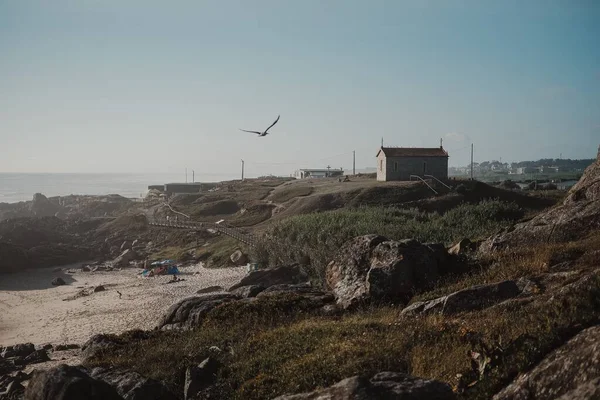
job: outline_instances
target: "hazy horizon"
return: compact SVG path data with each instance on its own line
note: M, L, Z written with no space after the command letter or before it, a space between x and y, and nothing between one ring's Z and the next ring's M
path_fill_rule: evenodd
M8 1L0 3L0 149L0 171L8 173L145 173L184 174L185 168L207 174L239 175L241 159L245 159L247 176L288 175L298 168L351 167L354 149L357 169L372 167L383 136L386 146L437 147L442 137L453 167L468 165L470 142L475 143L475 161L501 159L506 162L552 158L595 159L600 139L600 32L600 2L588 1L444 1L330 1L280 2L273 0L245 1L177 1L164 6L154 2L106 0L102 2L59 0ZM237 129L264 130L280 114L282 120L262 139Z

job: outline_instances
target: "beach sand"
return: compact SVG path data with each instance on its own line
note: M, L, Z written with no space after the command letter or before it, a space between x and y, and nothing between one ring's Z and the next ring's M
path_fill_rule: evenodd
M199 289L216 285L227 288L239 281L246 273L246 267L208 269L199 264L180 268L180 278L186 281L168 284L171 276L144 278L139 275L140 269L132 268L109 272L77 272L71 275L65 272L69 268L28 270L20 273L0 275L0 344L5 346L26 342L37 344L82 344L91 336L98 333L118 333L133 329L153 329L167 309L178 300L194 295ZM73 299L82 290L88 289L104 284L106 290ZM55 287L50 282L56 277L64 278L67 285ZM74 269L80 266L69 266Z

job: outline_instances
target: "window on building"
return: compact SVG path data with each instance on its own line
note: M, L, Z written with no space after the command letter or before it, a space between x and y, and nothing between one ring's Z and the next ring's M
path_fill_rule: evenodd
M398 162L394 162L394 172L398 172Z
M383 160L380 160L380 171L383 171Z

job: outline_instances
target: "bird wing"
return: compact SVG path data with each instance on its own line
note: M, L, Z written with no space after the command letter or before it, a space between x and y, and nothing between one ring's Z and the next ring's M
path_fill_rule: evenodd
M279 121L280 117L280 116L279 114L277 118L265 131L265 133Z
M261 132L253 131L240 129L240 131L251 133L257 134L260 135L263 133Z

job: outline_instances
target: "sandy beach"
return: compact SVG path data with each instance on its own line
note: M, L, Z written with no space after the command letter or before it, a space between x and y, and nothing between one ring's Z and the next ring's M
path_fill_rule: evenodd
M169 306L181 299L193 295L200 289L216 285L227 288L237 282L246 272L246 267L218 269L208 269L199 264L180 268L182 282L166 284L172 276L146 278L139 276L141 269L133 268L108 272L82 272L77 268L81 265L70 266L58 272L56 268L33 270L12 274L0 275L0 346L26 342L41 344L83 343L92 335L98 333L118 333L133 329L153 329ZM67 285L55 287L50 284L54 277L62 277ZM92 289L102 284L107 290L94 293ZM81 291L92 292L88 296L76 297ZM66 273L69 268L78 270L73 274Z

